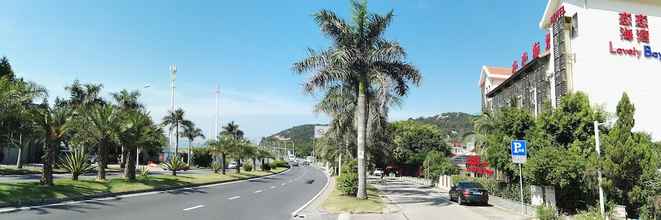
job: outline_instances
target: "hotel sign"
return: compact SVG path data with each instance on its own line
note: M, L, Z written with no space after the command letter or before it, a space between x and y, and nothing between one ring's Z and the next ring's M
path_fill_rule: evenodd
M650 41L650 37L648 21L648 16L641 14L634 15L627 12L621 12L619 15L619 23L620 37L621 41L632 43L634 40L641 44L648 44L641 47L635 46L624 47L620 46L614 46L613 41L609 41L609 52L614 55L628 56L640 59L642 57L656 59L661 61L661 51L656 51L649 45Z

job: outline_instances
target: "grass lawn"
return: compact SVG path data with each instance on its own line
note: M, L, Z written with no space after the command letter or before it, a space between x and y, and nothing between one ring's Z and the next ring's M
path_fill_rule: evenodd
M18 175L37 174L41 174L42 170L40 166L38 166L26 164L21 169L17 169L15 165L0 165L0 175ZM109 164L107 169L105 170L108 172L119 172L120 170L119 166L120 165L116 164L111 165ZM67 171L63 169L59 168L55 168L57 169L54 169L54 173L59 174L67 173ZM96 173L96 170L92 171Z
M122 179L114 179L102 182L91 180L85 180L73 181L69 179L59 179L55 180L55 186L51 187L41 186L36 182L8 183L0 183L0 207L12 205L24 205L42 203L46 201L52 201L56 199L79 199L100 194L111 193L121 193L134 191L149 190L171 187L220 182L247 178L261 176L284 171L284 168L277 168L270 172L258 171L246 172L244 171L239 174L232 174L222 175L218 174L204 175L185 175L181 174L177 176L165 175L155 175L147 177L140 177L134 182L128 182Z
M371 185L368 185L367 191L368 195L368 200L359 200L354 197L343 195L341 191L337 190L335 186L328 186L333 188L331 193L327 199L323 202L322 207L325 210L332 213L382 213L385 206L379 194L378 190Z

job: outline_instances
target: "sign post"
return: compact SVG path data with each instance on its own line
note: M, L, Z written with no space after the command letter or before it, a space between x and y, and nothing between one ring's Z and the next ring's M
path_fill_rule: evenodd
M518 164L519 168L519 172L520 176L519 180L520 184L520 197L522 208L522 213L525 215L526 210L523 197L523 185L522 168L522 164L526 162L527 158L527 141L523 140L513 140L511 144L511 150L512 160L513 162Z

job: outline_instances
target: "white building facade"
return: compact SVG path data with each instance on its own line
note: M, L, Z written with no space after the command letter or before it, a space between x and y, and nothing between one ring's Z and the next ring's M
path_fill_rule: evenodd
M543 66L549 86L548 99L554 108L563 95L573 91L581 91L588 95L593 105L602 106L604 110L614 113L620 98L626 91L636 108L636 125L635 130L650 133L655 141L661 139L661 0L549 0L538 27L548 31L549 54L547 66ZM514 82L502 84L482 97L488 99L495 97L503 88L515 84L517 80L509 80ZM521 62L522 70L527 63ZM532 60L539 59L534 56Z

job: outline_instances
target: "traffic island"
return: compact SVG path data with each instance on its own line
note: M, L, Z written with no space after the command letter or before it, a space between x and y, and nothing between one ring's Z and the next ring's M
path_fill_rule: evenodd
M360 213L375 213L380 214L384 211L385 205L379 191L375 187L368 183L367 191L368 195L368 199L364 200L357 199L356 197L344 195L342 192L336 189L336 185L329 186L329 189L332 190L326 199L321 205L322 209L327 212L336 214L345 213L359 214ZM336 181L332 181L333 183L337 183Z
M262 177L284 172L287 168L277 168L270 171L259 171L245 172L222 175L221 174L199 175L189 175L181 174L177 176L165 175L142 176L138 177L136 181L130 182L123 179L112 179L107 181L81 180L75 181L68 179L60 179L54 180L54 186L42 186L37 182L28 182L0 183L0 207L13 207L48 204L56 203L66 201L73 201L115 196L127 194L169 190L206 185L229 182Z

